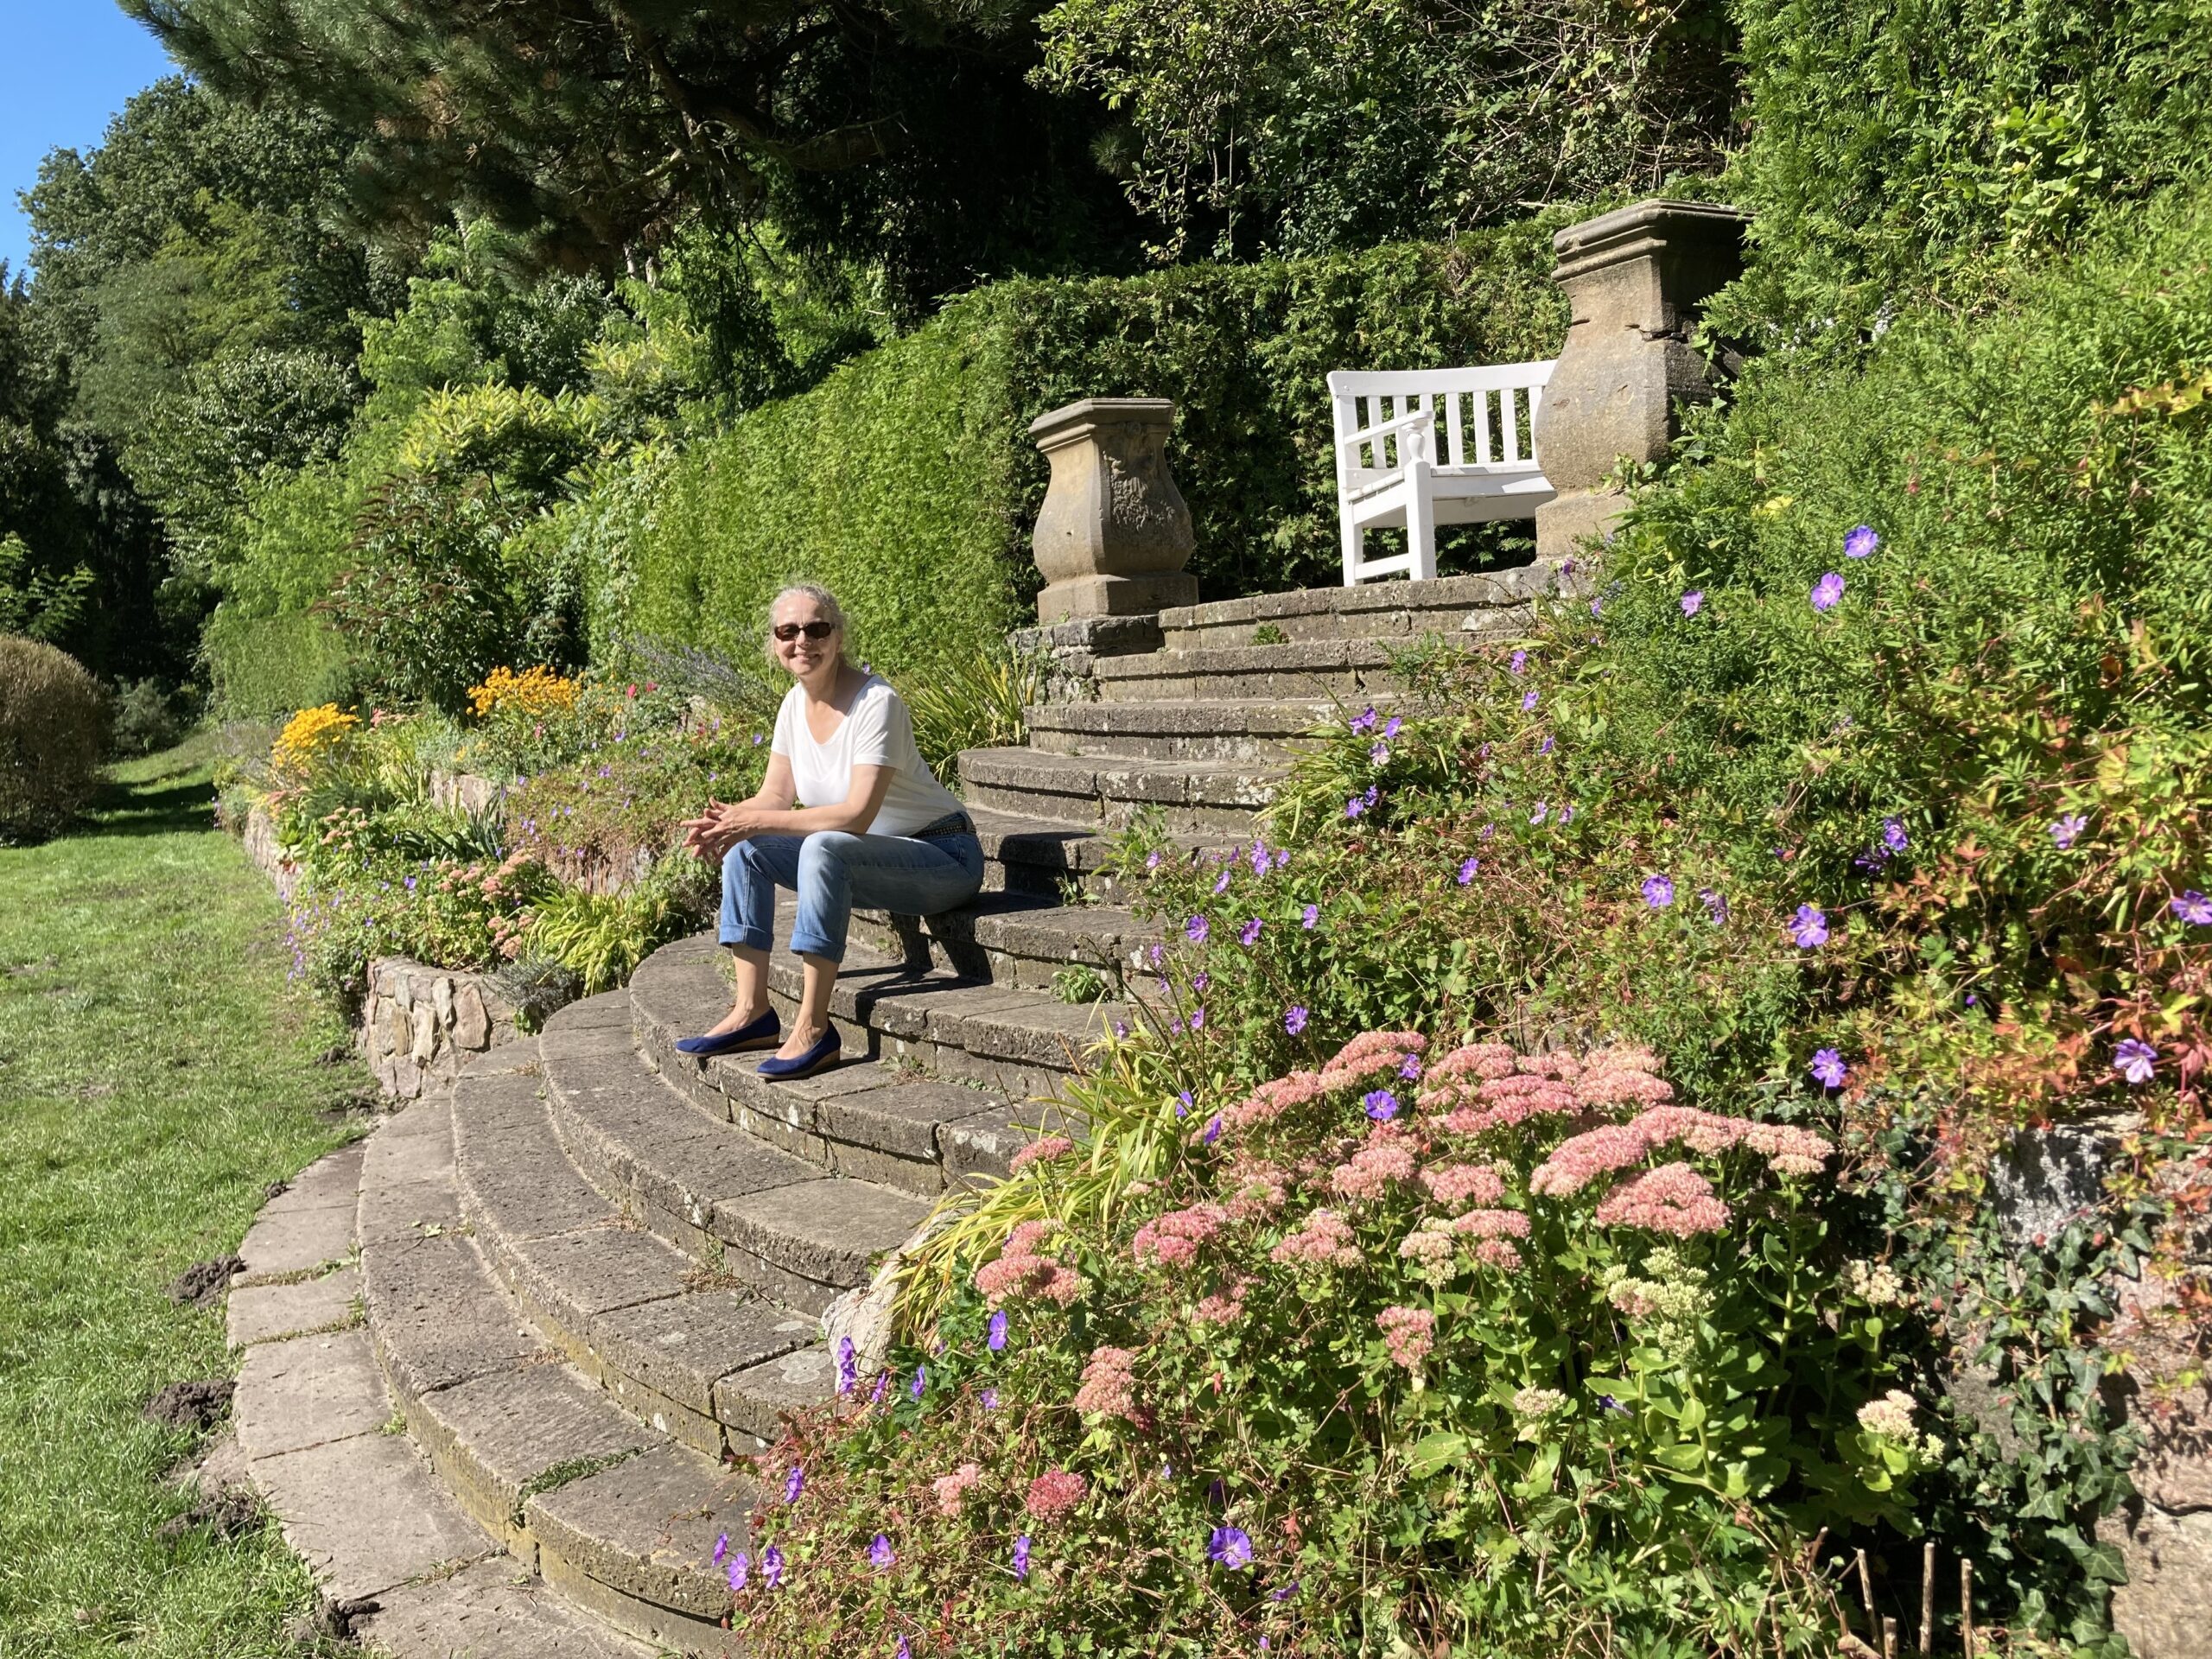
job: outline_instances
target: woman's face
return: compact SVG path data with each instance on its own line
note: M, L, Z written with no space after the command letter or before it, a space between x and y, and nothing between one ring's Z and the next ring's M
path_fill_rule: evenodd
M809 625L817 630L829 620L819 601L805 594L785 595L774 607L771 626L771 645L777 661L796 678L805 679L837 660L842 640L842 632L834 628L824 638L810 637Z

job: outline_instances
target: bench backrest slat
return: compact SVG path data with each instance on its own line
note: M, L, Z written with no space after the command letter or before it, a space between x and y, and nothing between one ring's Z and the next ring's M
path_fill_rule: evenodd
M1327 377L1338 440L1423 410L1437 417L1432 462L1440 466L1528 469L1535 465L1533 434L1542 390L1554 364L1541 362L1400 372L1335 372ZM1338 454L1340 483L1347 491L1401 470L1408 454L1395 433ZM1467 440L1470 425L1473 438L1471 458Z

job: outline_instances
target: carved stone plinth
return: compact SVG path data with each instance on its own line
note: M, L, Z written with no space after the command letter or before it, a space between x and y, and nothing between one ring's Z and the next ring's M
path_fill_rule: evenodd
M1195 544L1190 512L1172 477L1163 450L1174 418L1171 399L1092 397L1039 416L1028 430L1052 465L1050 483L1033 533L1034 560L1048 582L1038 600L1039 622L1047 625L1080 617L1139 615L1197 601L1197 581L1183 571Z
M1710 401L1714 391L1706 361L1689 340L1703 302L1740 272L1746 214L1732 207L1650 200L1559 231L1554 236L1557 280L1572 304L1569 334L1545 390L1534 436L1545 474L1558 493L1535 513L1539 556L1568 556L1583 537L1608 535L1626 505L1623 495L1605 485L1621 461L1654 461L1667 454L1681 404Z

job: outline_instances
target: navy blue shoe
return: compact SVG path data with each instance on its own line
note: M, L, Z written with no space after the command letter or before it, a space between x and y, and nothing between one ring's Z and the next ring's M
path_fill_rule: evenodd
M764 1078L777 1081L803 1077L838 1061L842 1052L842 1039L832 1025L826 1029L823 1037L803 1054L794 1058L787 1059L773 1056L758 1065L757 1074Z
M745 1026L728 1033L677 1039L674 1046L677 1052L697 1058L781 1046L780 1021L772 1008Z

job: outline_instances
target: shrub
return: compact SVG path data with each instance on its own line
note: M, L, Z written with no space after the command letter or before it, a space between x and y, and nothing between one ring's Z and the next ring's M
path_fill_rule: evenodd
M69 823L89 801L98 788L106 715L99 687L80 664L50 645L17 636L0 635L0 839L21 840L48 836Z
M191 726L193 697L156 677L123 683L113 693L111 702L111 752L119 757L137 757L164 749L176 743Z
M1098 1653L1345 1652L1732 1651L1828 1649L1826 1598L1796 1553L1821 1527L1865 1538L1911 1522L1915 1481L1946 1449L1897 1344L1899 1283L1866 1258L1826 1138L1807 1128L1677 1106L1646 1052L1523 1055L1497 1043L1439 1050L1414 1033L1366 1033L1322 1064L1233 1094L1148 1097L1152 1165L1122 1164L1120 1141L1043 1140L981 1207L1001 1224L963 1259L969 1281L880 1384L849 1362L842 1403L800 1424L779 1460L804 1465L797 1499L756 1521L754 1541L788 1561L781 1587L740 1592L734 1629L781 1654L954 1626L963 1652L1026 1653L1073 1629ZM1103 1160L1119 1173L1117 1211L1062 1194L1096 1188Z

